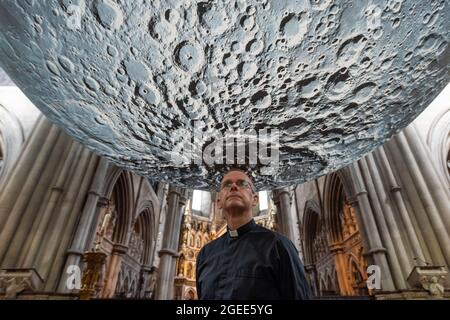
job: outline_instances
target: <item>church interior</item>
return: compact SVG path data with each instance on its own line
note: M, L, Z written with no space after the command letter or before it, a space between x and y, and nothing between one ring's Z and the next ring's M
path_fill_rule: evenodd
M199 45L187 40L175 48L173 66L163 57L167 48L162 46L150 57L142 58L147 38L118 36L123 28L127 32L147 17L139 8L149 5L140 0L129 6L122 0L97 0L95 5L73 0L76 9L83 5L81 29L90 34L90 41L80 41L76 24L60 34L67 47L58 46L51 35L55 30L45 25L66 15L71 18L68 1L55 1L47 19L42 19L44 5L29 1L0 2L0 211L0 300L80 300L111 299L198 300L196 289L196 259L201 247L225 233L227 226L217 202L217 182L225 167L219 165L213 175L202 166L164 166L173 142L182 137L163 121L175 123L183 117L206 120L205 133L216 125L277 123L285 137L279 175L255 175L259 201L252 211L256 223L288 237L294 244L304 267L314 299L402 300L407 299L450 299L450 45L450 4L434 0L430 8L437 11L420 22L433 36L420 38L411 52L424 58L403 68L387 58L389 49L378 52L383 63L369 62L357 48L375 47L386 35L377 26L370 35L340 41L335 70L323 65L300 66L297 87L290 86L283 73L296 73L288 65L278 66L281 60L274 42L273 50L259 48L259 30L266 20L261 12L278 10L276 2L262 1L253 7L240 5L210 14L211 8L202 2L192 18L187 4L185 17L169 9L157 24L143 27L153 40L167 38L167 44L179 41L173 27L176 23L188 35L193 18L202 20L201 28L209 27L206 37L219 39L211 45L219 48L226 37L241 33L229 26L232 19L252 37L234 62L227 53L216 74L206 64L216 55L198 56ZM356 4L333 8L328 1L310 1L317 4L307 16L286 14L274 30L284 35L279 52L307 52L304 42L314 42L310 33L336 37L346 27L344 14L360 8ZM101 44L111 61L126 53L130 57L116 64L123 74L115 75L108 86L98 79L110 77L107 63L93 53L78 65L60 57L87 54ZM383 22L407 37L415 37L395 18L396 10L416 12L421 2L407 0L401 9L394 6L379 13ZM205 82L195 82L198 101L205 102L203 94L210 94L207 111L192 97L177 101L175 92L192 90L192 83L182 77L203 72ZM271 80L277 87L270 91L262 78L254 78L273 62L281 72ZM374 90L370 81L360 86L348 79L367 76L361 69L351 69L362 60L358 68L366 68L368 78L387 82ZM221 118L211 110L223 108L212 100L230 101L239 110ZM286 121L293 110L283 107L294 98L305 107L301 116ZM39 58L47 46L54 51L68 51L52 61ZM238 93L213 96L214 81ZM18 32L16 16L24 14L33 22ZM342 83L331 83L337 72L340 80L355 87L347 93ZM160 62L161 66L142 67L140 58ZM230 83L233 77L251 85L237 89ZM325 94L315 92L323 72ZM340 16L341 29L334 30L332 16ZM315 60L327 62L325 55L310 53ZM245 90L260 90L247 100ZM161 78L145 74L161 69ZM412 76L398 86L388 84ZM41 38L26 47L29 37ZM150 156L137 158L140 150ZM92 77L81 74L90 68ZM319 20L322 12L327 12L326 19ZM305 71L317 67L317 74ZM319 31L319 24L330 29ZM104 69L102 77L93 76ZM282 98L277 92L288 91ZM252 116L245 118L251 108Z

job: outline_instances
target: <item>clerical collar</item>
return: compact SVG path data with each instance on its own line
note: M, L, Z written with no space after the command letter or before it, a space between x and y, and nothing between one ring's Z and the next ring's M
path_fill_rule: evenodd
M235 239L245 234L256 226L256 223L253 218L252 220L235 230L230 230L228 226L227 228L228 232L228 236L233 239Z

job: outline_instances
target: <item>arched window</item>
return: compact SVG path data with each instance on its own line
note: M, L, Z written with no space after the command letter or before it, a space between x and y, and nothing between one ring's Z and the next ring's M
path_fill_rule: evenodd
M265 215L268 213L269 207L269 195L267 191L259 191L258 194L258 200L259 200L257 205L253 207L253 216L260 216Z
M210 192L203 191L199 190L195 190L193 191L192 200L192 212L193 214L198 216L209 217L211 212L211 196Z

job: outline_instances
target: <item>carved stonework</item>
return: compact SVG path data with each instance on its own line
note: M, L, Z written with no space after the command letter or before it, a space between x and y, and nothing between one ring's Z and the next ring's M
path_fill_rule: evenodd
M4 269L0 271L0 291L5 292L4 299L16 299L18 294L26 290L32 291L37 290L42 283L43 283L43 279L39 275L34 269Z
M88 300L93 298L96 294L96 287L98 283L102 276L102 269L106 259L107 255L101 252L96 252L86 252L83 258L86 263L86 267L83 273L82 280L81 289L79 293L81 300Z
M134 230L133 230L130 238L129 251L129 255L135 259L136 261L140 262L143 254L144 248L144 241L139 233Z
M444 294L445 287L447 280L448 272L445 267L441 266L415 266L408 278L408 283L413 287L422 288L428 291L431 297L436 299L443 298Z

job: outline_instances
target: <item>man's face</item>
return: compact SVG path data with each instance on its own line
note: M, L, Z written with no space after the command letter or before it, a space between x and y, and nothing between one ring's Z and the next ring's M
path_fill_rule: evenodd
M257 193L252 189L254 188L252 183L248 176L244 173L239 171L232 171L225 175L221 183L221 184L218 202L218 207L227 211L238 209L244 211L250 209L257 204L258 200Z

